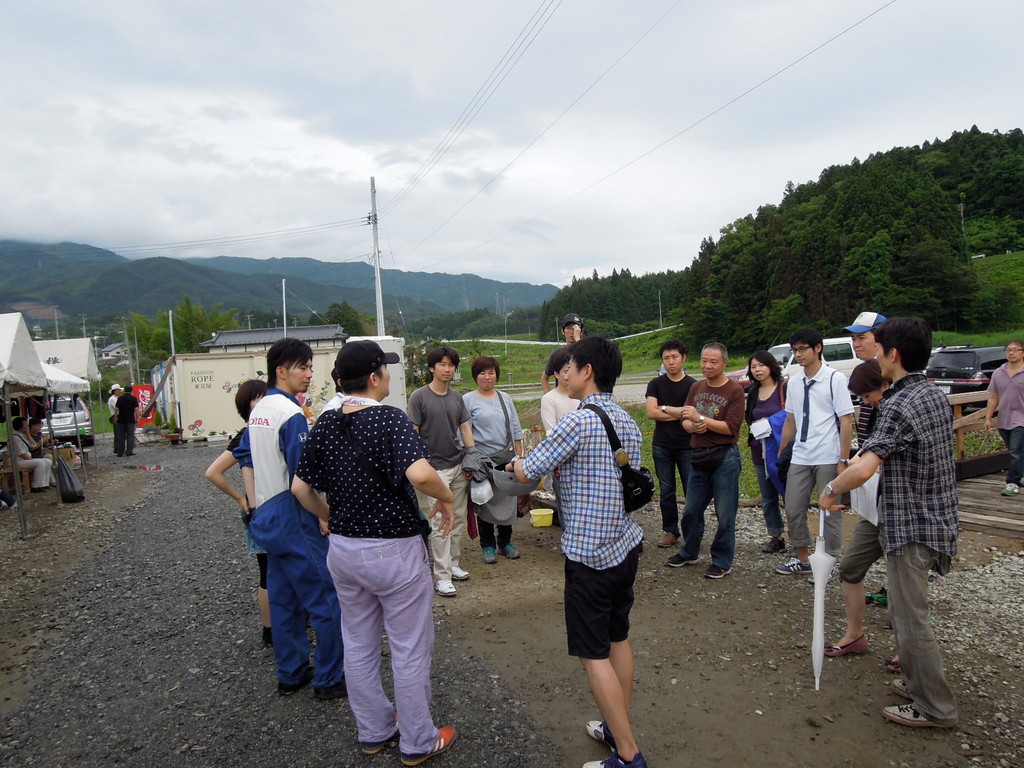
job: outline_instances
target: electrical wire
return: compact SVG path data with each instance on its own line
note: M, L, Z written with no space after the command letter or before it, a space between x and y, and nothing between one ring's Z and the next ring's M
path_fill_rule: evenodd
M458 118L421 166L392 199L385 202L381 209L382 214L390 213L404 200L437 164L460 137L476 116L487 103L532 44L562 3L562 0L542 0L541 4L485 80Z
M299 236L303 236L358 226L368 226L369 221L367 216L315 225L243 235L183 241L149 244L106 247L112 252L132 254L170 250L175 250L249 243Z
M406 253L407 257L416 251L449 223L520 159L614 69L670 14L681 4L682 0L678 0L663 14L588 86L553 120L533 139L471 197L410 250Z
M896 0L889 1L762 80L721 105L676 133L583 188L530 218L523 221L494 236L471 247L427 265L420 269L428 269L468 254L528 224L532 223L603 183L682 136L752 93L756 91L843 36L860 26L896 2Z

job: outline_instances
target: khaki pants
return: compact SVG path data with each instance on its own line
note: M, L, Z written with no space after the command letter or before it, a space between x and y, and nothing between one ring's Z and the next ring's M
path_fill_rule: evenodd
M430 519L431 531L429 538L430 549L433 560L433 573L435 581L452 580L452 566L460 566L461 540L466 531L467 517L467 496L468 484L461 465L452 468L438 470L439 475L452 491L454 496L455 522L453 529L448 536L441 536L438 532L441 521L440 514ZM417 497L421 509L427 516L433 509L435 500L417 491Z
M938 643L928 619L928 575L937 553L924 544L912 543L904 546L902 555L886 554L886 563L888 583L889 605L904 680L918 710L934 722L945 724L956 724L958 715L956 700L946 680Z

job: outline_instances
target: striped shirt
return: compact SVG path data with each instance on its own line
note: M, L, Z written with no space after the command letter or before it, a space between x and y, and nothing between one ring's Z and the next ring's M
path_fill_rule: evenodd
M883 460L880 484L880 527L884 528L887 554L902 554L904 546L911 543L921 543L940 553L955 556L959 527L951 411L946 398L936 386L928 382L922 372L906 374L893 384L884 400L872 433L862 446L861 452L871 451Z
M562 504L560 515L564 528L560 546L567 558L599 570L610 568L623 562L629 552L643 540L643 530L624 509L621 475L600 417L591 411L582 409L568 414L557 423L546 440L527 456L522 465L523 472L530 478L538 478L556 469L560 470ZM643 437L634 420L621 408L612 402L612 393L595 393L584 399L581 404L594 403L606 411L633 466L639 466Z

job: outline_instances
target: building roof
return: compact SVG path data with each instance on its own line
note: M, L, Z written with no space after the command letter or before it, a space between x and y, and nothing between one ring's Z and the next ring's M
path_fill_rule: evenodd
M108 345L104 347L100 350L100 354L107 353L111 353L122 347L126 347L125 342L119 341Z
M207 348L212 347L271 344L285 337L284 331L280 328L261 328L218 331L210 340L202 342L199 346ZM339 324L314 326L292 326L287 329L287 336L307 342L329 340L335 340L340 344L350 337Z

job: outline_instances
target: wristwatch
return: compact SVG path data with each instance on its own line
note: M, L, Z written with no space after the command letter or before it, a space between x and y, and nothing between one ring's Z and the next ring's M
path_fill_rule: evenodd
M662 405L661 404L660 409L663 413L667 413L667 410L668 406L666 405Z
M824 488L824 493L831 496L835 495L831 482L828 482Z
M705 421L705 417L704 415L700 415L699 418L699 422L704 423Z

